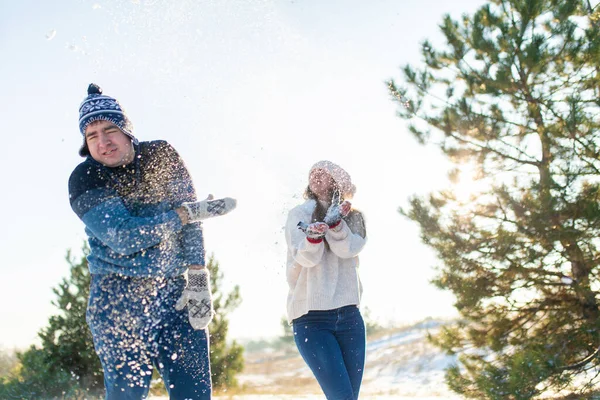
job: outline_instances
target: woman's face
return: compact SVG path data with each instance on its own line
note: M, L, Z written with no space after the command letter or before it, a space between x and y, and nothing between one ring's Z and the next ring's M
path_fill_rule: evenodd
M312 192L316 195L319 200L331 200L330 198L334 188L335 183L333 179L325 170L321 169L316 169L310 172L309 179L309 187Z

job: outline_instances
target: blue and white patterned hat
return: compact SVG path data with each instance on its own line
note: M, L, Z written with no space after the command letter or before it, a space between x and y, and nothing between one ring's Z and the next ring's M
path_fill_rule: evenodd
M85 130L90 123L100 120L105 120L114 124L125 134L130 137L135 144L139 143L133 134L133 126L122 107L116 99L102 94L102 89L97 85L93 83L88 86L88 95L81 104L79 111L79 128L82 135L84 135L84 144L85 142Z

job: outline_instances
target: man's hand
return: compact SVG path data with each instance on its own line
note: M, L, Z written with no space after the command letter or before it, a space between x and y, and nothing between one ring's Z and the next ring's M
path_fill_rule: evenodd
M208 269L204 268L198 269L189 268L188 273L188 283L175 307L180 312L187 304L188 312L188 316L190 323L195 330L205 329L209 324L212 319L214 312L212 302L212 298L210 290L210 277Z
M186 211L188 216L188 222L195 222L226 214L236 208L237 202L235 199L229 197L218 199L213 199L213 195L209 195L207 199L196 202L183 203L182 206Z

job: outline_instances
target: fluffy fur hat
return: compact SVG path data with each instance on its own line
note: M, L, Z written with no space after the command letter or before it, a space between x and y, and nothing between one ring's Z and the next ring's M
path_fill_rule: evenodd
M326 171L333 179L337 185L340 189L341 193L344 198L352 198L356 191L356 187L352 182L349 173L342 168L338 165L330 161L323 160L314 164L311 168L309 174L314 170L319 169Z

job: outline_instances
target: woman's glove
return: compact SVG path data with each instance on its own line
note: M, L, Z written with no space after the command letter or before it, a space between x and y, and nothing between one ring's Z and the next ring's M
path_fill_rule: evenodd
M312 243L318 243L322 241L325 234L329 228L327 224L322 222L318 222L307 224L303 222L299 222L297 226L301 230L306 234L308 240Z
M324 218L324 222L332 229L338 226L342 218L348 215L351 209L351 204L349 201L345 201L341 203L332 203L328 209L326 214Z
M188 269L188 283L176 305L175 306L176 310L181 311L187 304L188 310L188 316L190 323L195 330L205 329L209 324L212 319L214 313L210 288L210 277L208 269L204 268L200 269Z

